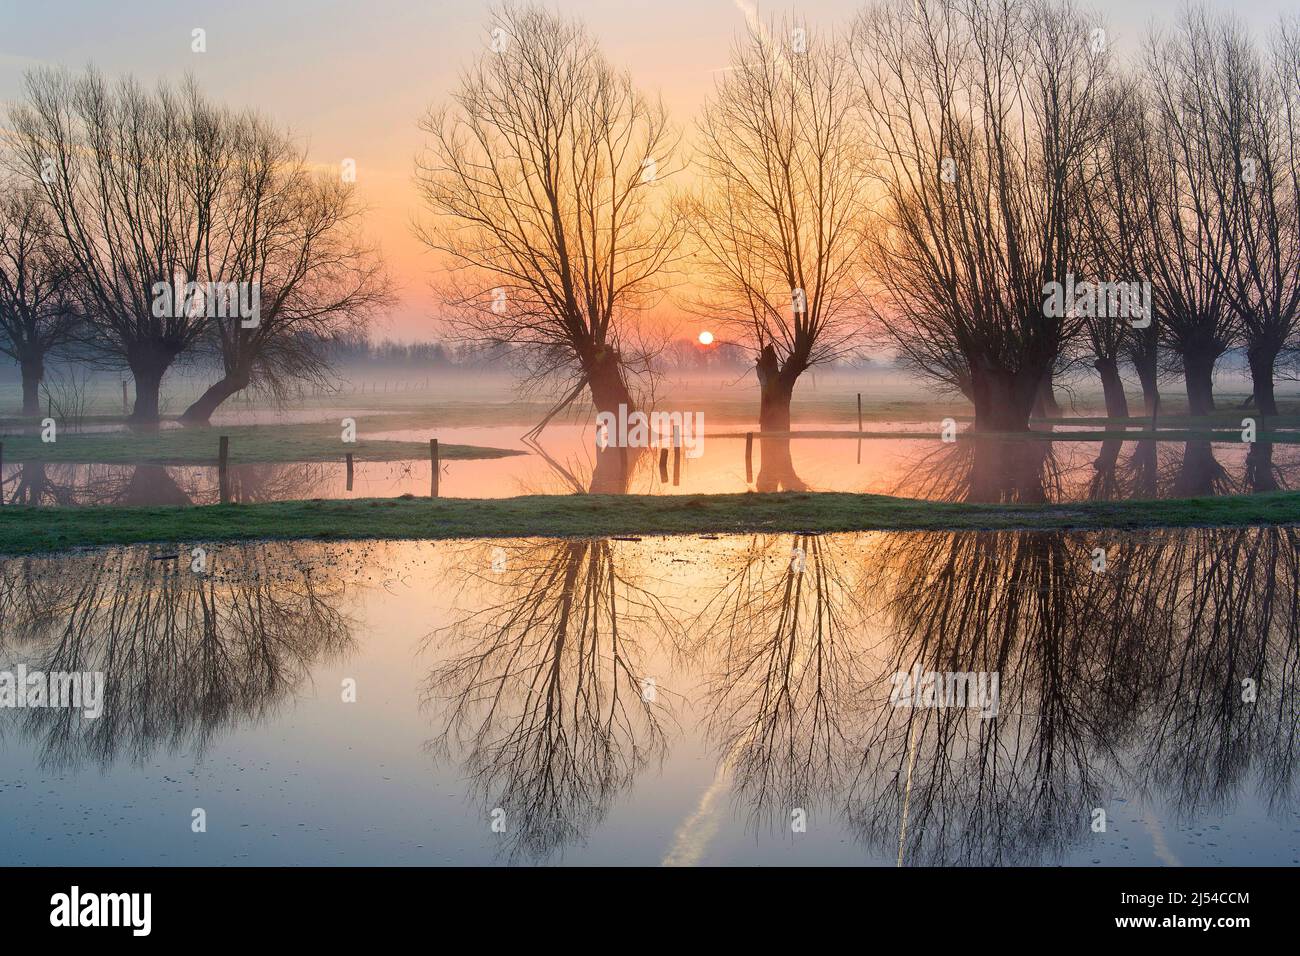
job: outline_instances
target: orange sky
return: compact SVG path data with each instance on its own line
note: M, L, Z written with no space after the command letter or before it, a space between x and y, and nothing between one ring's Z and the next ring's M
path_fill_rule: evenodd
M19 96L23 70L42 63L81 68L92 62L109 75L130 72L147 81L194 73L209 96L237 107L255 107L300 134L314 162L334 165L347 156L356 160L360 193L371 208L370 231L381 244L402 296L378 334L407 340L437 337L437 308L426 286L433 259L410 234L417 198L411 182L413 159L423 143L415 122L431 104L445 99L461 69L479 56L485 45L486 0L200 0L183 4L168 0L44 0L44 3L0 3L0 100ZM821 0L756 6L746 0L553 0L548 6L585 20L615 64L628 67L642 89L661 93L678 124L688 130L747 15L780 16L792 10L820 30L845 25L859 5L851 0ZM1119 48L1130 47L1149 21L1171 22L1180 6L1178 0L1099 0L1093 5L1107 15ZM1211 7L1232 10L1261 32L1293 3L1276 0L1213 0ZM191 30L206 30L207 52L191 52Z

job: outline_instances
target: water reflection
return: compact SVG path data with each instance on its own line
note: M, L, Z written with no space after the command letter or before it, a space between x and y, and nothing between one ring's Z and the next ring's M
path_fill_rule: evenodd
M1000 715L986 720L969 709L896 708L883 702L862 733L862 766L848 799L849 814L864 841L897 850L899 862L987 865L1043 862L1088 838L1093 807L1117 811L1110 797L1117 792L1158 793L1182 815L1222 810L1251 786L1273 808L1289 798L1295 773L1297 623L1300 619L1295 528L1159 532L1120 539L1021 532L925 537L923 546L899 537L879 555L893 585L881 592L893 650L887 671L1000 672ZM1091 548L1101 546L1109 553L1106 573L1092 573ZM1255 682L1257 701L1242 700L1246 680Z
M719 754L719 771L756 826L769 826L788 818L791 808L818 811L840 792L855 755L853 733L870 662L864 646L860 600L851 581L857 562L848 539L813 535L753 536L727 569L723 581L695 619L688 652L705 676L702 692L709 733Z
M1291 444L1128 441L1079 442L963 438L955 443L891 438L861 441L758 436L751 446L742 438L709 438L701 458L675 457L670 449L596 448L592 441L561 434L558 440L526 443L527 455L443 463L439 493L447 497L495 498L527 494L674 494L800 491L843 491L951 501L1052 503L1096 499L1121 500L1246 493L1293 487L1300 464L1300 447ZM211 466L105 465L29 462L4 465L2 487L7 503L56 506L110 504L211 504L219 500L217 470ZM235 465L229 475L236 502L428 495L430 486L429 461L356 462L352 484L342 457L338 461ZM467 437L479 441L496 439L472 433Z
M43 766L74 767L86 762L107 765L120 757L140 763L160 748L201 753L214 736L237 725L262 719L294 694L315 667L351 648L351 622L341 606L345 590L336 576L306 558L293 542L224 547L213 553L205 573L192 572L192 555L124 549L84 559L11 561L0 565L0 653L15 655L31 670L105 674L104 712L97 719L83 719L79 710L66 708L16 710L25 735L37 741Z
M1238 448L1229 449L1240 462L1231 469L1218 459L1222 448L1204 440L1177 444L1142 440L1131 442L1113 439L1098 443L1055 443L1014 440L980 439L947 444L919 453L889 494L933 500L988 503L1055 503L1084 500L1135 500L1256 493L1293 487L1290 475L1295 469L1294 448L1284 445L1283 461L1275 463L1273 442L1247 444L1244 456Z
M502 814L507 858L539 860L586 836L649 762L663 757L669 691L652 682L645 643L673 634L676 619L659 598L619 567L617 549L609 540L480 545L463 555L464 578L482 585L482 604L433 635L433 642L450 641L451 653L426 679L424 702L442 728L427 746L438 758L458 760L486 812Z
M370 682L362 711L331 704L340 722L366 713L380 752L411 710L411 752L428 751L405 783L418 792L437 779L466 803L467 825L484 834L499 810L505 827L474 859L554 863L571 850L608 839L619 807L699 804L657 854L671 864L709 861L711 833L733 821L744 838L772 853L789 843L792 811L803 811L816 831L843 834L866 859L901 864L995 865L1062 862L1097 844L1092 812L1163 814L1154 825L1225 821L1244 804L1281 818L1294 816L1300 655L1300 529L1277 528L1077 533L776 534L714 538L543 540L365 546L264 544L216 550L209 574L148 548L0 563L0 658L47 670L106 672L106 709L97 721L56 709L2 712L3 745L31 744L43 765L71 768L148 760L162 749L200 754L251 725L276 729L322 669L345 653L363 663L394 654L411 678L404 696L389 702ZM896 706L890 697L897 673L997 673L997 716L973 708ZM1185 463L1150 461L1139 449L1104 461L1109 482L1176 481ZM702 756L709 770L702 793L665 768L679 750ZM1032 496L1042 484L967 478L966 491ZM320 751L347 767L354 761L320 726ZM369 607L361 580L396 583ZM396 601L383 628L366 617ZM1153 838L1158 858L1173 863L1178 855ZM396 641L402 623L413 646Z

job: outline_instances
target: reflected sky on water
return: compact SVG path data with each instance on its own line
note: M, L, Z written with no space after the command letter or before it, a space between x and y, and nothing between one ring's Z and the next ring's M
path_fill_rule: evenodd
M1009 501L1052 502L1130 498L1143 499L1245 493L1295 487L1300 470L1300 446L1290 444L1223 442L964 440L953 443L903 438L853 439L755 437L747 468L744 437L705 436L700 457L677 456L668 449L596 449L589 429L562 425L549 428L539 443L521 442L517 427L445 429L442 443L524 449L529 454L496 459L443 462L439 493L447 497L489 498L599 490L645 494L690 494L793 490L858 492L947 501ZM121 504L211 504L219 499L215 466L87 465L30 462L3 466L3 489L6 503L46 505ZM243 464L231 466L231 497L241 502L429 495L429 461L355 462L351 489L342 453L337 462ZM412 440L415 433L387 433L370 437Z
M1300 812L1295 795L1300 609L1297 528L1081 533L887 533L330 544L288 542L210 547L206 574L191 573L188 548L132 548L0 562L0 666L106 673L105 713L91 721L68 709L0 710L0 824L10 863L931 864L1294 864L1300 856ZM997 672L998 714L890 702L896 673ZM193 808L207 811L207 833L190 832ZM1097 807L1107 812L1106 833L1090 829ZM1096 547L1107 551L1106 572L1094 573ZM807 818L807 832L791 832L793 811ZM356 702L343 701L344 680L356 681Z

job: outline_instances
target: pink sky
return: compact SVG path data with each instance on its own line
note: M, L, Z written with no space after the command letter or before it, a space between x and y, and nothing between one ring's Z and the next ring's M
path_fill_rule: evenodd
M143 80L176 79L191 70L211 97L237 107L253 106L300 134L314 162L334 165L349 156L357 162L359 190L371 208L370 231L381 245L402 293L400 301L377 334L410 340L438 336L437 307L426 287L433 261L412 236L409 222L419 211L411 179L413 158L423 143L415 122L430 104L446 99L460 70L479 56L485 45L486 0L274 0L205 0L183 4L172 0L46 0L42 3L6 3L0 11L0 100L19 96L22 71L43 62L79 69L92 62L108 74L133 73ZM585 20L615 64L627 67L644 90L661 93L679 125L688 130L747 15L757 8L746 0L561 0L548 6ZM1091 5L1104 13L1120 51L1131 50L1149 22L1172 22L1180 6L1175 0L1103 0ZM765 17L795 12L819 30L844 26L859 6L847 0L807 0L792 4L764 4L756 9ZM1214 1L1214 9L1231 9L1261 33L1294 4L1278 0ZM207 53L191 52L191 30L206 30Z

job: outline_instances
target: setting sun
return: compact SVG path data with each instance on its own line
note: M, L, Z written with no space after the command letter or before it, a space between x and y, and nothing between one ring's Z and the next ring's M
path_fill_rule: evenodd
M713 343L714 337L710 331L705 330L699 333L698 340L701 345L709 345Z

